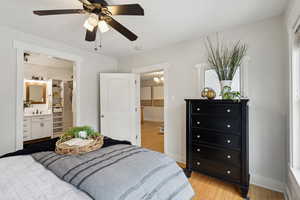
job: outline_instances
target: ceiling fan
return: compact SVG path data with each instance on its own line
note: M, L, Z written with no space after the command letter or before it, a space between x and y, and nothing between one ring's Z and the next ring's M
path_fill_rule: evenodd
M124 26L112 18L111 16L116 15L130 15L143 16L144 12L143 8L138 4L113 5L109 5L105 0L79 0L83 5L83 9L72 9L50 10L41 10L33 11L34 14L41 16L51 15L72 14L89 14L89 18L85 21L84 26L87 30L85 38L86 41L96 41L97 30L98 28L101 32L105 32L109 30L109 26L113 28L124 36L131 41L134 41L139 37L129 30Z

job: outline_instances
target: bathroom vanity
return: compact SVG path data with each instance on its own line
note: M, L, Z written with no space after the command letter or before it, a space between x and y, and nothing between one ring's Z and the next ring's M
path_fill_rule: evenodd
M35 115L24 115L23 126L23 137L24 141L26 141L44 138L53 136L53 119L52 114L39 114Z

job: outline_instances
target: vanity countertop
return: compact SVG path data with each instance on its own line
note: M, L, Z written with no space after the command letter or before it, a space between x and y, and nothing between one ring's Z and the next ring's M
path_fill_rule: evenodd
M52 115L52 113L48 113L36 114L27 113L23 115L25 116L23 117L36 117L47 116Z

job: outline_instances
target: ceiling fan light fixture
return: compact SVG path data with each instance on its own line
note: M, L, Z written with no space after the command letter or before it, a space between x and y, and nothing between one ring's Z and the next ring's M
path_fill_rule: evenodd
M99 16L96 14L92 13L92 15L91 13L88 19L89 24L93 26L94 27L96 27L98 24L99 20Z
M104 33L110 30L110 28L106 22L107 21L101 20L100 20L98 24L98 27L101 32Z
M158 77L154 77L153 79L156 83L160 83L160 78Z
M85 28L91 32L92 32L97 25L98 25L99 19L98 15L97 15L93 13L91 14L90 14L89 18L85 21L84 26Z
M84 24L83 27L84 25L84 29L85 28L91 32L93 32L94 28L94 26L93 26L89 23L88 19L87 19Z

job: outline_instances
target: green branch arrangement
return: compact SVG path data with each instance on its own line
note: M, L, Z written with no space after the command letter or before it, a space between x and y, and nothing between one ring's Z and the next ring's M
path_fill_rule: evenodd
M241 97L241 96L240 92L236 91L231 91L231 87L227 86L225 86L221 91L221 95L223 99L228 100L237 100L239 101Z
M236 42L231 48L227 47L222 43L221 44L218 38L216 45L214 46L212 42L209 37L207 37L205 45L208 52L208 62L211 66L216 72L220 81L225 80L232 80L239 66L241 66L242 61L246 54L248 49L246 45L245 44L241 44L240 41Z

